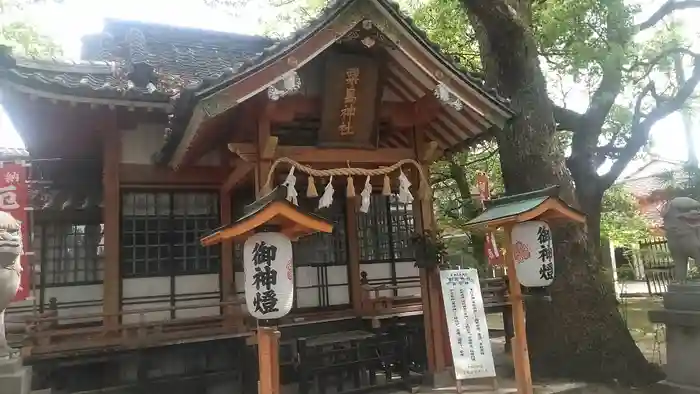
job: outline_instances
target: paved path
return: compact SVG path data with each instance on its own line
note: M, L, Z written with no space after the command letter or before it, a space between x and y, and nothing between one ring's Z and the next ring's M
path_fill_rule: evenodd
M648 287L645 281L626 281L624 282L617 282L617 288L621 295L639 295L648 296L649 292Z

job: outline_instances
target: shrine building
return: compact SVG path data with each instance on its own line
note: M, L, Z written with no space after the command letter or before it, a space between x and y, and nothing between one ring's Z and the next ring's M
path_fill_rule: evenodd
M512 115L507 102L444 53L393 4L386 0L341 0L286 40L108 19L102 33L84 37L81 61L20 57L0 47L0 82L3 106L27 148L16 157L29 163L32 295L8 309L8 327L27 364L34 365L34 388L83 393L112 387L113 393L148 387L149 392L253 393L257 378L254 324L245 310L241 244L231 242L203 247L200 239L241 216L244 208L265 194L265 185L281 186L291 168L278 160L283 157L317 170L350 168L380 169L411 158L427 174L430 163L503 127ZM333 176L333 203L319 209L319 200L331 178L296 173L299 206L332 222L334 231L300 238L293 244L294 302L291 314L279 320L281 384L293 384L303 368L313 381L317 369L306 366L300 347L317 350L330 343L372 341L384 336L402 347L400 358L382 365L400 365L418 378L446 372L451 361L437 268L417 268L410 237L435 226L432 201L419 198L421 182L417 169L408 165L388 176ZM484 298L488 312L508 313L503 287L496 286ZM412 204L398 199L400 170L411 180ZM366 213L361 208L361 193L369 178L372 192Z

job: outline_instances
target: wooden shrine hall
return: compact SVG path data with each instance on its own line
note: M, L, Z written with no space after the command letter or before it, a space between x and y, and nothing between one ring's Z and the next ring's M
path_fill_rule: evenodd
M156 392L254 393L257 377L255 325L245 308L241 245L234 241L204 247L199 239L242 215L245 206L293 178L297 205L332 222L333 231L304 237L293 243L294 303L290 314L279 321L281 383L298 384L299 392L319 393L326 384L338 393L444 373L451 362L437 267L417 268L411 236L436 227L428 181L430 163L505 125L512 114L505 101L444 54L394 5L385 0L339 0L286 40L114 20L107 21L103 32L83 39L82 61L17 57L5 46L0 53L0 77L3 105L26 145L30 167L33 296L10 307L7 320L26 363L34 365L34 388L86 393L106 388L113 392L130 392L136 387ZM509 314L502 279L482 283L487 312ZM369 381L337 371L344 365L369 373ZM341 356L329 356L328 348L349 350ZM356 355L364 352L380 356L365 359Z

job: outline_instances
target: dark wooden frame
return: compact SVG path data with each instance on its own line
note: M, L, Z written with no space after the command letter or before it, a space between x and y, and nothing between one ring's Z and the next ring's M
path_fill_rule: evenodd
M79 249L75 230L76 226L81 226L96 225L101 226L94 245L98 249L101 245L104 249L104 225L101 220L99 211L92 220L71 220L70 217L64 220L48 220L35 223L32 230L34 234L39 234L39 242L40 244L38 253L40 260L40 285L41 289L53 287L63 287L87 285L100 284L104 282L104 251L102 257L96 252L92 267L88 267L88 258L87 253L83 256L85 269L78 269L78 262L81 258L77 250L86 249L87 244L82 245ZM70 260L73 264L73 273L77 276L78 272L84 271L87 279L88 272L92 272L93 280L79 280L59 282L55 280L56 275L52 275L54 280L48 281L51 272L49 269L49 260L57 261L63 259L49 258L49 250L55 250L59 247L49 247L48 240L49 240L47 227L52 227L56 228L63 225L70 226L72 231L62 235L65 237L72 236L74 240L72 244L75 250L74 257Z
M419 282L419 276L398 278L397 273L396 264L403 262L414 262L415 260L410 243L410 236L415 230L416 225L412 208L403 207L403 215L398 215L404 218L405 225L413 228L407 229L405 242L408 244L400 251L401 255L397 257L395 224L391 212L393 206L400 207L400 205L392 200L393 196L384 196L380 194L373 194L369 212L365 214L358 211L356 220L358 237L358 251L360 264L377 264L386 263L390 264L391 270L391 278L369 278L369 284L376 285L386 284L395 286L407 282ZM380 256L387 252L389 258L382 258L368 259L362 253L367 244L362 242L359 235L367 232L360 227L366 222L364 215L374 215L373 225L375 232L374 236L375 240L385 231L387 235L387 245L386 250L381 250L379 242L374 242L373 246L379 249ZM385 221L384 228L378 228L377 220L380 216L381 215ZM403 254L406 250L410 250L411 256L404 256ZM398 290L394 288L394 296L398 296ZM377 214L378 209L384 210L382 214Z
M199 244L199 237L208 231L220 226L220 199L219 194L210 190L190 189L122 189L120 193L120 243L122 250L120 273L120 278L137 278L170 276L171 277L189 275L212 274L219 274L221 265L221 247L202 248ZM158 257L159 264L166 264L165 270L154 274L126 274L124 268L127 263L126 252L128 247L124 241L126 231L124 227L125 217L123 213L124 197L129 194L168 195L169 203L168 215L143 216L144 219L162 220L166 222L166 231L154 233L160 238L160 234L165 234L165 243L159 243L157 247L168 247L168 256L162 260ZM181 217L173 213L176 194L188 195L193 194L209 194L214 200L213 206L215 210L210 216L196 219L211 221L210 228L203 229L193 236L194 244L199 251L194 255L197 260L202 257L199 252L203 251L210 265L208 269L198 270L178 269L177 265L179 262L173 251L175 247L189 248L192 244L188 243L176 242L174 238L182 236L188 232L187 228L181 229L174 228L175 222L183 217L186 221L188 216ZM152 247L147 243L143 245L132 245L132 247ZM152 235L146 228L145 237L147 238ZM134 226L131 235L139 234ZM187 262L186 248L182 261ZM213 258L215 264L211 266ZM144 257L144 261L149 259Z

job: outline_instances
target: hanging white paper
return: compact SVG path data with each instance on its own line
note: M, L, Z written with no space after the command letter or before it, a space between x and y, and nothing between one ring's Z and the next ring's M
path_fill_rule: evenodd
M324 192L319 201L319 209L330 207L333 201L334 188L333 185L333 176L331 176L329 181L325 188Z
M298 197L297 199L298 194L295 188L296 182L296 177L294 174L295 167L292 166L283 184L287 189L286 199L298 207Z
M511 235L513 255L515 263L516 271L519 281L523 286L530 287L543 287L551 285L554 279L554 264L553 247L551 231L547 223L542 221L527 221L529 222L518 223L513 227Z
M495 368L489 336L487 323L477 270L473 269L440 270L441 285L452 353L456 379L460 380L492 377L496 376Z
M292 308L294 292L292 243L288 237L283 234L274 232L260 232L247 239L244 245L243 252L246 306L251 315L258 319L278 319L288 314Z
M405 175L401 169L398 179L399 181L399 191L397 197L398 201L403 204L411 204L414 199L411 193L410 194L410 189L411 183L406 175Z
M370 181L370 176L367 176L366 179L364 188L361 194L361 199L360 212L364 213L368 213L370 206L371 201L372 187Z

